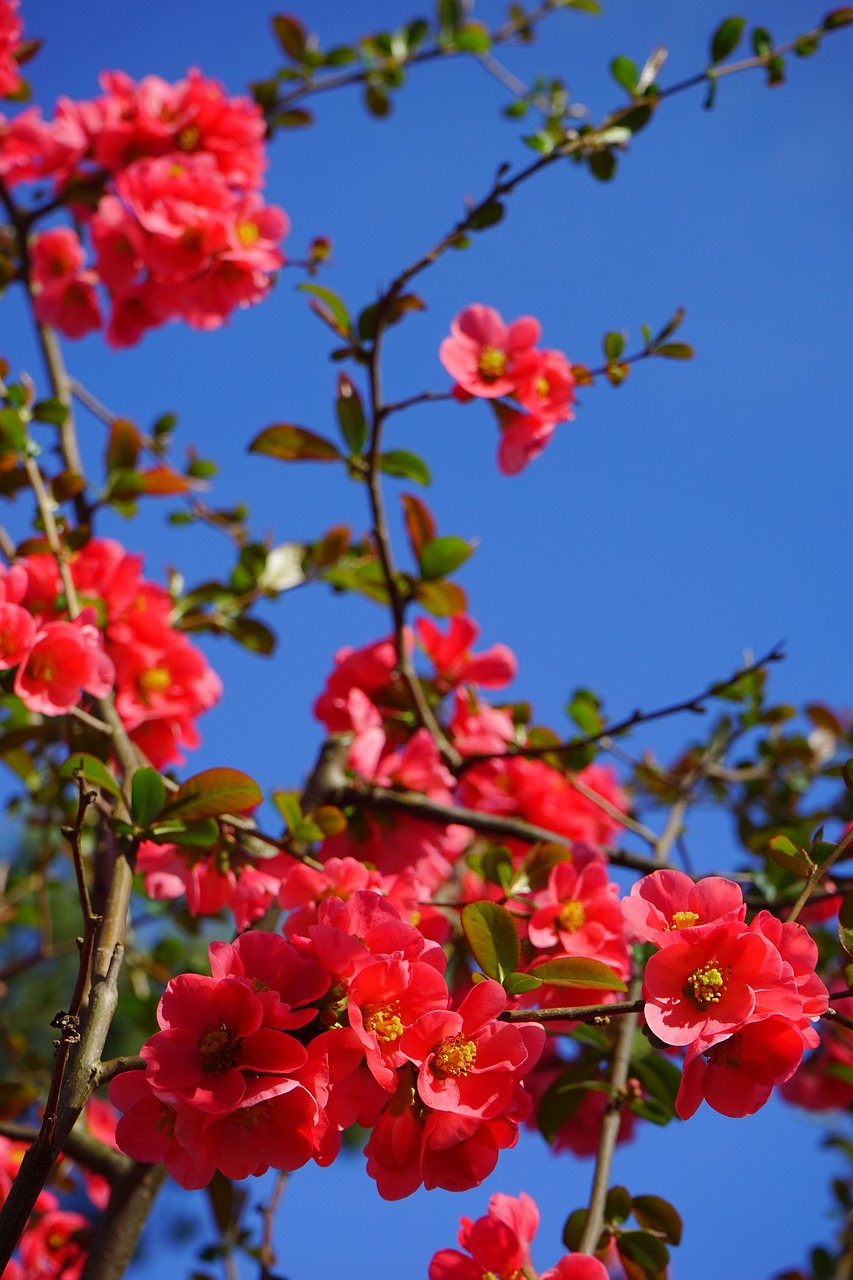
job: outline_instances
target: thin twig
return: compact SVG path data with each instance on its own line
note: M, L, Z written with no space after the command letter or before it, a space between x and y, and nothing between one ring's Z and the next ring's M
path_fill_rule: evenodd
M529 1021L541 1022L556 1021L568 1021L591 1022L638 1013L643 1009L645 1003L641 998L632 1000L594 1005L530 1009L508 1010L498 1015L500 1020L514 1023ZM530 971L535 975L535 969Z
M851 826L828 857L812 869L804 885L789 914L786 918L789 923L795 921L817 885L835 862L839 860L846 851L853 843L853 826Z

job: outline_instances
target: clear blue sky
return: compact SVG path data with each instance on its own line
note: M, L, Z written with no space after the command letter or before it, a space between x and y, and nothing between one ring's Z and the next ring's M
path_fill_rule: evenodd
M520 675L511 693L534 702L538 719L559 728L566 692L580 683L601 691L613 716L686 696L784 639L789 657L772 679L779 699L850 706L850 611L846 591L853 451L849 389L853 88L853 34L842 31L813 59L789 59L789 84L770 91L756 74L726 81L710 114L698 90L667 103L606 186L567 163L517 192L504 223L464 254L449 255L419 283L427 308L388 340L387 386L394 398L448 385L435 353L454 313L471 301L542 319L544 343L596 364L604 330L658 327L680 304L688 308L683 337L697 348L692 363L646 362L617 393L603 384L584 392L575 423L561 428L543 458L517 479L496 473L494 425L483 406L435 405L394 420L392 445L422 452L437 478L428 497L443 531L481 540L462 577L486 644L503 640L519 654ZM279 135L273 146L267 197L286 208L294 226L285 248L296 258L318 232L335 240L334 262L323 279L357 309L450 226L466 198L485 191L498 164L533 157L500 113L508 94L478 66L463 60L416 69L387 122L369 120L352 90L316 99L317 128ZM213 335L161 329L132 351L109 353L97 335L68 349L72 372L114 410L146 426L167 409L181 414L180 440L221 461L216 501L251 500L255 528L281 542L315 537L337 522L367 528L364 493L326 467L286 467L246 456L245 443L269 422L291 421L332 435L334 372L327 362L328 332L309 315L296 272L284 273L271 299ZM816 1153L821 1132L808 1117L772 1105L749 1121L731 1122L706 1111L676 1130L647 1129L618 1158L613 1177L635 1191L663 1194L682 1210L688 1225L672 1273L687 1280L766 1275L803 1259L807 1245L828 1233L823 1190L832 1166ZM564 1215L586 1199L591 1164L551 1157L538 1140L525 1138L481 1189L459 1197L435 1191L392 1206L380 1201L356 1158L294 1175L280 1212L280 1270L292 1280L320 1280L345 1264L349 1280L421 1280L433 1249L454 1243L458 1214L480 1215L492 1190L533 1193L544 1215L535 1262L554 1261ZM141 7L89 0L84 5L23 6L27 32L47 40L30 73L37 101L93 96L100 68L177 78L195 64L236 91L279 65L264 5L151 1ZM385 634L387 622L378 608L317 590L289 594L269 616L282 636L274 666L217 642L207 649L227 688L221 707L205 718L194 767L227 764L246 769L266 787L300 785L321 737L309 710L337 648ZM566 11L550 18L537 45L500 55L518 76L557 72L596 118L624 99L606 71L615 53L641 61L659 43L670 49L663 85L702 69L710 32L728 9L711 0L606 0L602 19ZM151 577L177 564L190 582L210 575L223 548L210 533L169 529L154 505L138 524L103 526L146 554ZM301 2L302 15L328 46L417 15L403 0ZM825 6L805 0L758 0L742 11L781 41L819 22ZM8 296L0 325L2 351L17 366L38 369L16 297ZM719 824L692 846L698 867L731 866L733 845ZM663 753L685 740L691 725L665 726L652 739ZM88 456L99 456L102 428L82 415ZM475 12L496 23L504 5L482 0ZM158 1254L138 1275L164 1271Z

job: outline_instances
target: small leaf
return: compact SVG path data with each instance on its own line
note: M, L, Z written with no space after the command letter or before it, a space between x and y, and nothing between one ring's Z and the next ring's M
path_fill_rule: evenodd
M567 713L579 727L584 734L590 736L598 734L602 730L604 722L601 712L601 703L597 696L589 689L579 688L574 691L571 699L566 708Z
M468 217L467 224L470 229L476 231L481 231L498 224L504 217L504 207L498 200L493 200L474 210Z
M368 429L360 397L354 384L346 374L340 373L338 377L336 411L342 435L352 454L360 454L367 438Z
M626 1188L621 1186L616 1186L609 1189L606 1196L604 1213L606 1222L620 1225L628 1219L632 1210L632 1199Z
M322 311L317 312L329 323L329 313L334 322L331 327L343 337L352 337L351 321L346 306L337 294L322 286L310 283L303 283L296 287L302 291L308 293L321 300L328 308L328 314L324 315Z
M388 94L373 84L368 84L365 95L365 103L370 114L379 119L385 118L391 113L391 103Z
M711 59L712 65L717 65L732 53L740 42L746 21L744 17L729 17L720 24L712 36L711 47Z
M847 954L853 956L853 890L844 897L840 907L838 921L838 933L841 946Z
M500 981L517 970L520 956L520 946L515 920L505 908L495 903L485 901L467 904L461 911L461 925L473 957L487 976Z
M134 823L139 827L147 830L163 810L166 797L166 789L162 777L156 769L146 767L138 769L132 778L131 816Z
M693 358L694 354L693 348L689 344L681 343L666 343L654 348L654 354L668 358L681 359L688 359Z
M342 833L348 826L346 815L334 805L322 805L312 811L308 816L319 829L324 837L330 837Z
M785 64L782 56L778 55L769 59L767 66L767 83L769 87L775 87L784 83L785 77Z
M419 558L421 576L424 581L434 581L445 577L463 564L470 557L473 549L470 544L455 536L443 536L431 540L422 547Z
M436 539L436 528L434 518L422 500L414 495L402 494L401 498L406 528L410 543L415 559L419 561L423 547L429 542Z
M765 28L757 27L751 32L751 41L754 53L757 57L762 57L770 52L773 46L772 38L769 32Z
M465 612L467 605L467 596L458 584L446 580L436 582L421 582L415 587L414 598L427 611L438 617L449 617Z
M504 980L503 985L505 990L509 996L515 996L536 989L542 985L539 980L531 974L515 972L508 975Z
M186 822L176 818L157 821L147 834L155 843L162 844L166 843L207 850L209 851L220 836L218 824L214 818Z
M271 21L272 28L283 52L294 61L301 61L306 49L307 35L305 30L298 18L290 15L274 15Z
M602 962L588 957L559 957L534 966L532 972L542 981L552 985L625 992L627 987L623 980L608 966Z
M237 814L258 804L263 800L263 795L257 783L244 773L230 768L214 768L203 771L187 780L165 806L164 815L177 816L184 820L218 816L229 813Z
M605 356L609 360L616 360L621 356L625 346L626 336L624 333L616 332L609 332L604 336L603 343L603 348Z
M402 450L394 450L380 455L380 468L383 473L408 479L425 486L431 484L431 474L425 462L418 456L410 452Z
M299 794L292 792L275 791L271 797L283 819L289 832L294 832L303 820L303 816Z
M64 779L73 778L76 772L81 772L86 783L91 786L98 787L118 798L122 797L121 788L102 761L87 753L75 752L59 767L58 776Z
M644 1277L648 1280L666 1280L666 1271L669 1261L669 1253L664 1243L658 1237L642 1231L622 1232L616 1239L617 1250L629 1280L640 1280Z
M288 461L300 460L315 461L337 461L341 459L340 451L334 443L304 428L290 424L275 424L262 431L249 446L249 452L262 454Z
M52 398L36 402L32 407L31 414L36 421L62 426L67 420L69 413L68 406L59 399Z
M488 51L492 45L488 30L482 23L467 23L456 29L453 39L454 47L461 52L480 53Z
M589 160L590 171L595 178L600 181L610 181L615 173L617 165L616 157L610 150L599 150L590 155Z
M827 14L823 21L822 26L824 31L830 31L853 23L853 7L844 6L834 10Z
M805 877L809 875L814 865L807 851L794 843L790 838L783 834L779 834L772 837L769 842L769 857L779 866L795 875Z
M635 1218L644 1229L661 1235L666 1242L677 1246L681 1241L683 1226L681 1217L672 1205L664 1199L655 1195L641 1195L633 1197L632 1207Z
M611 61L610 70L615 81L632 95L636 92L639 76L638 68L632 60L626 57L618 56Z
M167 496L189 492L192 487L188 478L165 466L161 466L137 473L140 477L141 491L152 496Z

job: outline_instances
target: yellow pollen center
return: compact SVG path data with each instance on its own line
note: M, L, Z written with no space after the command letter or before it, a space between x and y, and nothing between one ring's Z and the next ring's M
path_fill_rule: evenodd
M718 1003L725 991L725 984L723 975L716 961L712 961L693 972L688 979L685 993L692 996L699 1004Z
M202 1072L212 1074L233 1068L239 1059L241 1040L232 1040L229 1030L223 1023L218 1027L209 1026L198 1040Z
M197 125L192 124L185 127L178 132L176 139L177 146L179 150L187 152L194 151L198 146L200 139L200 131Z
M492 382L497 380L505 374L507 366L507 356L501 349L488 345L482 349L479 358L477 368L483 380L487 382Z
M269 1101L265 1100L250 1107L241 1108L233 1113L235 1119L245 1130L251 1131L267 1120L271 1109Z
M182 164L174 163L168 167L168 176L172 178L179 178L183 176L185 172L185 168Z
M559 917L560 926L564 931L573 932L579 929L585 924L586 918L585 910L582 902L577 900L570 900L564 904Z
M143 672L139 677L138 683L144 692L160 692L168 688L171 682L171 677L167 668L159 667Z
M466 1075L476 1062L477 1046L462 1033L441 1042L435 1052L431 1068L434 1075Z
M679 930L689 928L695 925L700 921L700 917L697 913L690 911L678 911L673 914L669 925L664 926L665 930Z
M36 653L30 657L28 665L29 671L32 677L37 680L49 683L55 678L55 669L54 665L50 659Z
M254 993L257 994L269 991L271 989L268 984L259 978L253 977L251 980L251 988Z
M256 223L248 221L238 223L236 228L238 239L243 246L248 247L256 243L260 236L260 232Z
M546 398L550 389L549 382L545 376L541 376L536 383L536 392L539 398L542 399Z
M403 1024L394 1007L390 1006L377 1009L368 1014L364 1021L365 1028L371 1033L375 1035L380 1042L387 1043L393 1042L403 1034Z

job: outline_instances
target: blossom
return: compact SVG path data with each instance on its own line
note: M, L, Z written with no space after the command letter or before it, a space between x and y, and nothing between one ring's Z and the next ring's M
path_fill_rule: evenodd
M803 1039L785 1016L771 1016L762 1020L744 1024L732 1036L704 1049L696 1044L689 1046L685 1059L681 1083L675 1101L676 1111L683 1120L692 1116L704 1098L715 1111L730 1117L752 1115L767 1101L774 1086L789 1079L798 1067L803 1055Z
M540 418L528 413L514 412L504 417L501 423L501 433L498 454L498 466L503 475L514 475L520 472L541 453L553 435L556 424L554 420Z
M540 1274L539 1280L610 1280L610 1275L603 1263L593 1256L577 1254L566 1255L557 1262L554 1267Z
M543 350L541 354L540 366L530 380L519 385L515 393L515 398L535 419L551 423L573 418L571 407L574 395L575 380L569 363L564 354L556 350Z
M465 1217L460 1218L459 1243L470 1257L455 1249L443 1249L434 1254L429 1265L428 1280L481 1280L485 1273L497 1280L510 1280L520 1274L523 1267L530 1267L530 1246L539 1224L538 1208L531 1197L521 1192L518 1198L496 1192L491 1198L487 1214L475 1221Z
M93 609L84 609L74 621L58 621L45 623L36 634L31 647L16 674L13 688L29 710L52 716L66 713L79 702L83 691L99 698L105 696L111 689L115 674L112 662L102 649L102 637L94 624L95 614Z
M18 0L0 0L0 96L5 97L16 94L21 89L22 81L14 54L21 42L23 31L23 23L17 13Z
M686 939L693 940L714 927L729 921L743 921L746 911L741 890L736 883L717 876L706 877L698 881L677 870L658 870L633 883L630 895L622 900L621 909L635 936L661 947Z
M596 854L560 862L550 873L547 888L533 895L535 909L528 923L528 937L536 949L560 948L563 953L572 956L593 956L625 974L630 968L617 886L609 880L606 863Z
M651 1030L665 1043L672 1045L688 1045L701 1039L703 1049L726 1038L751 1017L756 1007L756 993L767 988L782 989L783 962L777 949L742 923L729 922L691 939L685 939L664 947L648 960L642 992L645 1000L644 1016Z
M439 351L440 361L463 390L475 396L491 398L512 394L520 383L530 380L541 368L541 354L534 349L540 334L540 322L526 315L506 326L497 310L475 303L461 311L451 323L451 336L442 341Z
M463 682L491 688L504 686L515 677L517 666L515 657L505 645L498 644L479 654L471 654L470 649L480 630L472 620L463 615L454 615L450 620L447 635L443 635L433 623L425 618L419 618L415 625L419 642L436 667L436 681L442 691L448 690Z
M95 287L97 278L94 272L82 269L85 253L77 235L72 229L60 227L43 232L34 239L30 249L32 286L35 309L40 320L57 328L66 336L76 338L101 326L100 310Z

